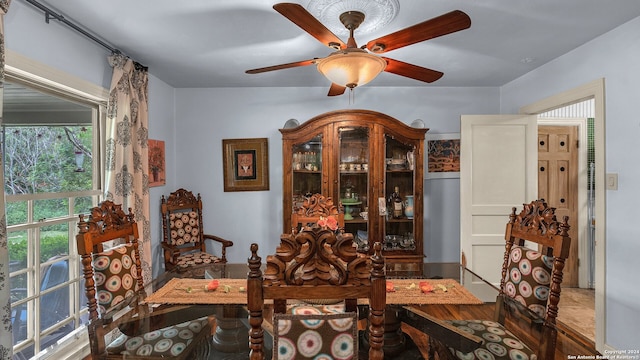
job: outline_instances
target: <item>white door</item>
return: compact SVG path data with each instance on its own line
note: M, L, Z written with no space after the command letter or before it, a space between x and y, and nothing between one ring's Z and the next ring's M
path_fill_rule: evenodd
M467 267L487 281L499 285L505 245L504 233L513 206L517 207L518 213L522 208L522 204L535 200L537 195L537 117L532 115L463 115L461 119L460 198L461 249ZM483 294L479 292L473 292L485 301L495 301L495 293ZM465 279L465 285L471 288L481 279ZM477 286L478 291L484 286Z

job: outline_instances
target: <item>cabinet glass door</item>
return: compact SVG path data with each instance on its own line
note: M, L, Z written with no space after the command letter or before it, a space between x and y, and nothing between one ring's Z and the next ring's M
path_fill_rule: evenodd
M385 239L383 246L384 252L391 255L414 254L416 247L414 236L414 185L415 173L414 145L403 142L389 135L385 135L385 180L386 212L384 228Z
M304 143L294 144L292 151L292 178L293 210L299 208L302 204L305 198L317 193L322 193L322 135L317 135L310 140Z
M351 127L342 127L338 128L339 138L339 158L338 162L339 172L339 194L345 215L345 232L352 233L358 246L358 251L369 252L368 234L369 224L368 212L369 208L369 165L370 161L369 150L370 130L366 127Z

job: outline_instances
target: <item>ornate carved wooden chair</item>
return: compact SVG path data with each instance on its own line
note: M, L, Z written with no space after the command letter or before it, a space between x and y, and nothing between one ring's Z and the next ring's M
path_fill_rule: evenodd
M557 331L555 327L565 260L568 255L571 240L568 235L569 226L567 215L561 222L556 219L555 208L548 207L544 200L536 200L525 205L523 209L518 215L514 206L507 225L505 237L506 241L499 296L497 295L495 321L477 320L452 320L444 322L436 321L445 330L438 336L430 336L430 351L436 351L441 358L480 359L490 358L503 359L511 358L549 360L554 359L557 335ZM467 340L476 341L480 344L475 350L464 354L460 347ZM539 248L534 250L525 245L525 241L537 244Z
M190 191L181 188L171 193L167 199L163 194L161 201L161 212L163 228L163 240L161 244L164 252L165 270L169 271L176 268L181 269L209 263L226 263L226 248L233 246L233 242L214 235L204 234L202 209L203 209L200 193L196 196ZM221 251L220 256L213 255L207 252L205 240L210 240L221 245Z
M264 359L265 354L264 343L263 320L270 312L264 306L266 300L273 300L273 316L274 358L313 358L322 354L327 358L358 358L357 299L368 299L368 327L369 359L377 360L383 358L384 313L386 301L384 262L381 252L381 245L376 242L374 254L370 257L355 252L352 234L340 233L319 226L303 227L297 234L283 234L275 254L267 257L264 276L261 269L262 262L257 253L259 247L255 243L251 245L251 256L248 260L249 268L247 291L250 329L249 334L250 360Z
M121 206L109 201L105 201L97 207L92 208L89 218L79 214L79 232L76 236L77 248L80 256L85 282L85 290L88 302L89 318L88 330L90 342L92 359L120 359L124 358L141 359L168 357L181 359L192 358L194 352L205 348L211 333L211 328L206 317L159 329L153 329L130 336L119 333L119 327L125 322L148 315L147 305L140 305L140 300L145 296L138 245L138 228L130 209L126 215ZM123 242L108 249L106 243L111 244Z
M291 221L292 233L296 233L300 230L300 226L316 225L321 218L325 221L335 224L340 232L344 232L344 214L339 207L334 204L331 197L326 197L320 194L313 194L312 196L304 200L301 206L293 211Z

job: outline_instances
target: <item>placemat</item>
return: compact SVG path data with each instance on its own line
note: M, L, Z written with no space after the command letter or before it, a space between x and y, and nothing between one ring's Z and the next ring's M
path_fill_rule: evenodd
M456 281L452 279L386 279L394 285L395 291L391 292L387 292L387 304L417 305L438 304L458 304L462 305L471 304L482 304L484 303ZM431 292L423 293L420 289L420 282L429 282L434 290Z
M246 288L246 279L219 279L220 285L216 291L208 291L204 289L211 280L204 279L174 278L157 291L152 294L145 299L145 303L166 304L247 304L247 291L240 291L242 287ZM484 303L453 279L390 279L386 281L392 283L395 290L387 293L387 304L417 305L436 304L480 304ZM432 292L423 293L420 289L420 282L429 282L433 288ZM358 301L363 304L367 303L366 298ZM227 285L227 291L224 290Z
M218 279L219 283L219 287L214 291L207 291L206 286L212 280L208 279L173 278L160 289L149 296L144 301L145 303L160 304L247 304L247 296L246 291L240 292L241 287L246 288L247 284L246 279ZM225 285L229 287L225 290Z

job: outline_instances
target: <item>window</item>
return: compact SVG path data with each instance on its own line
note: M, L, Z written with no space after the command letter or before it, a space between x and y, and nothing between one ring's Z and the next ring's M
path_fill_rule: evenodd
M4 85L3 97L2 142L5 183L8 246L10 262L11 301L14 344L14 358L28 358L53 344L82 325L87 317L84 285L75 243L78 214L85 213L100 200L101 165L100 124L101 104L58 89L50 85L43 87L9 78Z

